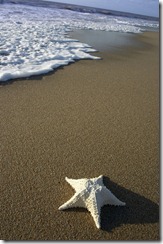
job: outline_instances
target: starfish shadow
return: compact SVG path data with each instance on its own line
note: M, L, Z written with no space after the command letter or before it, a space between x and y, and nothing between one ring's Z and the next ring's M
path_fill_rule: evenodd
M112 181L107 177L103 177L103 180L104 184L116 197L122 201L126 202L126 206L122 207L118 207L112 206L107 205L103 206L101 213L101 229L110 232L115 228L122 225L123 224L136 224L155 223L159 222L159 205L144 197L138 194L124 188L118 185Z

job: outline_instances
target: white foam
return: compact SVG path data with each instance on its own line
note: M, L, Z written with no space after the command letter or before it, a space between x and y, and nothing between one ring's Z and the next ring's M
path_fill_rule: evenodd
M0 7L0 55L0 81L8 81L6 80L22 77L26 77L46 73L62 65L66 65L71 62L78 59L100 59L88 53L96 51L86 44L68 38L67 33L74 29L88 29L110 31L132 32L137 33L141 32L141 27L135 26L133 19L104 16L96 14L87 14L69 11L70 10L63 10L19 5L7 4L1 4Z

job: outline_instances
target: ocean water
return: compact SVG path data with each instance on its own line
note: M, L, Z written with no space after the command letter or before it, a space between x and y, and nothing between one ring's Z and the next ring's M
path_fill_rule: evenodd
M105 15L103 14L78 12L62 9L23 5L24 4L0 4L0 82L4 82L8 80L23 77L28 77L32 75L44 74L60 66L66 65L80 59L101 59L91 54L91 52L97 51L86 43L82 43L75 39L70 38L68 34L74 30L81 30L85 29L90 30L97 30L117 32L128 33L140 33L149 29L151 30L155 30L159 28L159 23L156 21L122 17Z

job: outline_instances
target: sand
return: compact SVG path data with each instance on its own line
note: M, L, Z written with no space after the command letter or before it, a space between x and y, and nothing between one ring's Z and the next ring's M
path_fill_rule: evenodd
M62 68L48 75L33 77L29 79L20 79L0 87L0 101L1 155L1 191L0 236L2 240L159 240L159 119L159 33L145 33L134 37L143 44L138 47L125 48L117 52L100 52L95 54L102 57L102 60L83 60ZM58 211L58 207L68 200L75 192L65 181L65 177L76 178L91 178L104 174L104 184L121 200L126 202L126 207L119 207L104 206L101 213L102 229L97 229L91 216L87 210L81 209L75 209L64 211Z

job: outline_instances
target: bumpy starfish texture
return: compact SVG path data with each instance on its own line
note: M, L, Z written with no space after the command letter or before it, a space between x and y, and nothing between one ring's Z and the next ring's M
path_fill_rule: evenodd
M118 206L122 206L126 205L126 204L113 195L111 191L104 186L103 181L103 177L102 175L100 176L95 178L87 179L86 178L82 179L70 179L66 177L65 178L65 179L74 189L76 191L72 198L65 203L59 207L59 210L62 210L70 208L78 207L82 207L87 209L91 214L95 222L97 228L101 228L101 223L100 214L102 206L109 204L111 205Z

